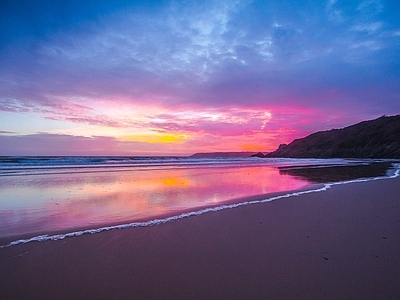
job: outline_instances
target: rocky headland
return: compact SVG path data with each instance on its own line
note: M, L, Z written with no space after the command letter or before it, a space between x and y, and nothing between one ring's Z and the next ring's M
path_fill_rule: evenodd
M297 139L288 144L281 144L276 151L264 155L264 157L303 158L400 158L400 115L394 116L383 116L374 120L365 121L343 128L317 132L303 138Z

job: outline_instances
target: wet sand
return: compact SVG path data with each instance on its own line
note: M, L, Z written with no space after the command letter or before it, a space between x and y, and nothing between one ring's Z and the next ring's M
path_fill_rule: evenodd
M267 203L240 207L183 219L174 222L143 228L132 228L76 237L58 241L34 242L0 249L0 293L2 299L227 299L400 299L400 178L396 178L334 186L325 192L305 194Z

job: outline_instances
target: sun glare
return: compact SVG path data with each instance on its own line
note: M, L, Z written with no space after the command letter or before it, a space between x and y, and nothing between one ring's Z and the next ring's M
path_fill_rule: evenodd
M181 143L188 139L188 135L182 134L153 134L149 135L134 135L124 136L120 138L121 140L128 141L133 141L147 143Z

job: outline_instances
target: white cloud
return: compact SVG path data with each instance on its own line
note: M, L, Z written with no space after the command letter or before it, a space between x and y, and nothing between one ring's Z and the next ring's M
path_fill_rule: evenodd
M368 41L358 42L360 43L355 43L350 46L350 48L356 49L357 48L366 48L370 50L378 50L382 48L378 42L373 40L366 40Z
M361 2L357 8L357 10L362 11L369 14L377 14L383 11L383 6L380 1L381 0L365 0Z
M88 69L111 72L115 70L131 70L130 74L139 70L162 77L180 74L190 75L192 79L198 82L205 82L213 72L220 70L224 63L236 60L238 64L247 65L249 58L256 61L272 61L273 55L271 48L272 42L271 37L244 30L236 32L229 31L230 37L225 36L229 30L229 23L243 4L238 1L227 1L218 3L204 4L204 8L199 9L198 5L192 3L188 6L183 7L173 4L168 8L154 14L139 14L135 12L122 12L110 19L103 20L102 24L83 36L78 32L68 32L41 45L40 52L44 59L55 61L55 65L64 63L78 68L83 65ZM253 52L247 56L236 49L246 47Z
M374 33L383 27L384 22L373 22L375 23L364 24L360 24L353 27L352 28L353 30L358 31L363 31L369 33Z
M326 10L328 17L329 20L333 22L340 23L344 21L344 19L343 14L341 10L337 8L335 4L336 4L337 0L328 0L328 2L326 6Z

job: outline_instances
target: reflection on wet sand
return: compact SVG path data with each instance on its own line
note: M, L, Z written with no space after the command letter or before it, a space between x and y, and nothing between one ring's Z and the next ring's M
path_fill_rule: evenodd
M345 181L361 178L371 178L383 176L387 174L388 170L392 168L392 163L388 162L373 162L364 164L335 166L319 165L299 167L282 167L278 169L281 175L288 175L315 183L321 183Z
M294 177L285 175L276 168L263 166L252 167L165 169L167 170L136 170L121 172L106 172L38 175L30 176L16 176L0 177L0 237L38 233L46 233L74 228L97 227L106 224L111 224L141 220L148 220L155 217L206 206L213 206L232 199L283 191L298 189L308 185L308 181Z

